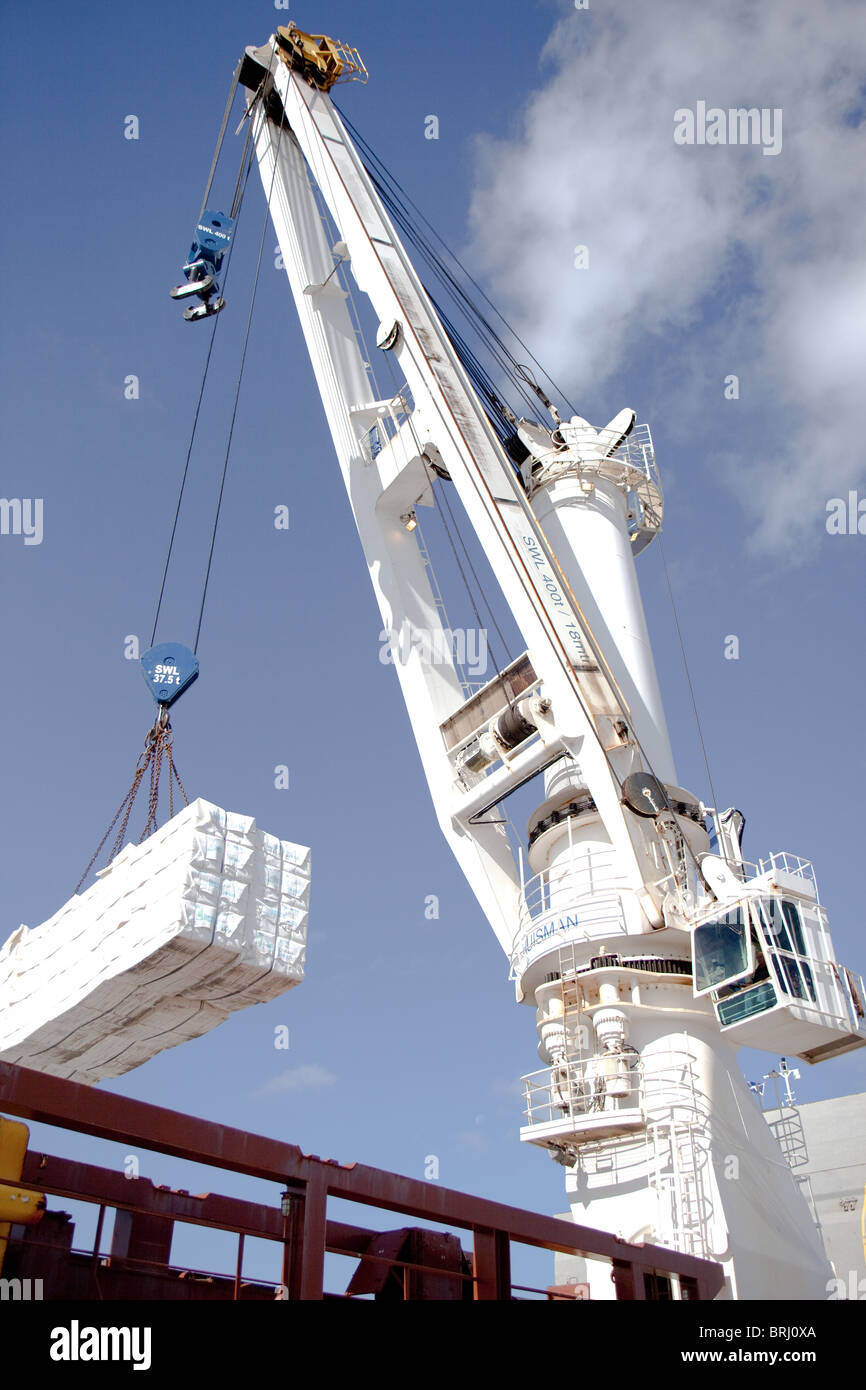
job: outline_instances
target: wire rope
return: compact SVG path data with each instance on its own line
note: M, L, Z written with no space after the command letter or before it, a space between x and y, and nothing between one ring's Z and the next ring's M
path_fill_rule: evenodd
M259 246L254 280L251 295L240 362L236 381L232 411L218 493L217 502L211 534L206 567L193 648L195 654L198 650L220 516L244 371L253 314L257 295L265 237L269 221L271 204L285 122L283 121L280 126Z
M183 500L188 479L190 463L198 425L201 407L207 382L220 315L216 314L214 319L197 397L182 473L156 605L149 646L154 645ZM241 159L232 208L232 215L237 226L242 208L243 194L251 165L251 156L247 162L249 131ZM235 242L233 234L227 257L222 283L223 293L227 285ZM246 175L240 183L246 162Z

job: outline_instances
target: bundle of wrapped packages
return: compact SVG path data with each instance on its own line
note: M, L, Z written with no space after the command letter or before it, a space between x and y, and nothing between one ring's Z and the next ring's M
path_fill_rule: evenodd
M310 850L258 830L254 820L197 799L139 845L124 848L84 894L74 896L50 919L32 931L23 925L0 949L0 1059L88 1084L127 1072L166 1049L212 1030L233 1012L282 994L303 980L310 881Z

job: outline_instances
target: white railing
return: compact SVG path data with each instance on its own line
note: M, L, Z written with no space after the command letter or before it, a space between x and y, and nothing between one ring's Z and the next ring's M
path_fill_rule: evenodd
M754 861L741 861L720 856L732 872L748 886L751 881L774 871L779 871L803 878L813 889L816 902L818 896L817 881L812 863L804 858L785 852L774 852L764 858Z
M654 447L649 426L645 424L636 424L630 434L611 455L611 459L643 473L646 479L660 488L660 479L655 460Z
M615 871L615 851L577 852L572 851L566 860L559 859L555 865L542 871L522 884L519 908L519 931L527 930L540 917L554 911L563 910L576 901L602 893L609 893L613 883L619 881Z
M749 864L745 866L756 871L749 877L757 877L778 870L802 878L812 887L817 902L818 896L817 883L813 865L810 861L787 852L777 852L757 861L757 865Z
M639 1060L631 1054L615 1054L611 1053L578 1060L568 1059L523 1077L526 1125L548 1125L556 1121L579 1120L626 1110L643 1110L642 1069Z
M671 1049L642 1059L634 1052L608 1052L581 1058L566 1057L555 1064L523 1076L525 1121L528 1127L547 1125L561 1121L574 1121L577 1132L585 1120L587 1130L594 1128L598 1117L605 1116L615 1119L618 1113L639 1111L644 1121L649 1117L663 1123L675 1115L684 1123L693 1123L705 1116L706 1108L695 1088L694 1058L684 1050Z
M535 486L544 485L557 477L566 475L577 467L583 473L595 472L612 479L629 491L661 500L661 487L649 425L641 424L635 426L630 435L611 454L606 454L600 448L595 456L581 456L579 464L571 451L560 453L553 449L542 457L542 471L534 478Z
M743 861L719 856L735 878L741 882L744 890L750 890L747 896L765 891L758 881L767 875L777 871L801 878L810 891L807 895L813 898L816 906L820 906L816 876L812 862L787 852L776 852L756 861ZM721 904L713 901L705 903L700 912L694 919L693 925L698 925L718 913ZM732 906L726 899L722 907Z
M518 905L518 927L513 940L511 955L512 979L522 957L531 954L540 939L538 933L549 927L549 937L564 936L580 923L581 931L596 927L621 931L624 923L620 891L627 881L616 870L616 856L613 850L582 850L573 846L568 856L559 858L554 866L522 881Z
M663 512L663 495L649 425L637 424L627 438L611 456L612 460L621 462L629 472L628 485L628 527L633 553L640 553L661 528ZM643 479L636 483L630 469L643 474Z
M409 386L405 384L389 403L387 410L360 438L359 444L365 461L370 465L397 434L402 425L407 421L414 409L414 401Z

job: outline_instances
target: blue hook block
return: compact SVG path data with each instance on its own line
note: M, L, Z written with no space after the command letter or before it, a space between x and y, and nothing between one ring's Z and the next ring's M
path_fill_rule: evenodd
M197 284L209 274L215 279L230 245L234 223L233 219L221 211L206 210L195 229L194 238L184 270L187 279Z
M199 672L199 661L190 649L179 643L169 642L155 645L141 657L140 662L144 679L157 703L169 706L197 679Z
M196 226L190 260L195 259L195 253L203 254L218 267L230 244L234 225L233 219L221 211L209 209L203 213L200 221Z
M217 277L231 242L234 220L222 211L209 209L204 211L196 227L187 262L183 267L185 282L170 289L171 297L178 300L197 298L202 302L185 310L184 318L190 321L212 316L221 311L226 301L219 296Z

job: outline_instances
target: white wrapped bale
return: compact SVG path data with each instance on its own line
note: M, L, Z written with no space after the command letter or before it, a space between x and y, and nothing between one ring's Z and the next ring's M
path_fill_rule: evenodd
M232 814L199 798L139 846L127 846L83 895L73 897L48 921L32 931L22 926L0 950L0 1059L78 1081L93 1082L129 1071L167 1048L212 1030L233 1012L284 993L303 980L310 881L310 850L257 830L253 818Z

